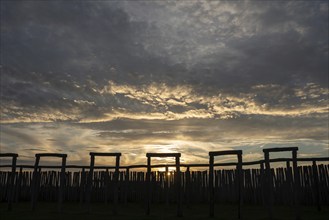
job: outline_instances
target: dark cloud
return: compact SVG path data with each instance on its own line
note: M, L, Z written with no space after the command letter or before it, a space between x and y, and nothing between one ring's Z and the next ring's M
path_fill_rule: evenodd
M81 161L87 159L76 148L104 150L104 146L117 147L127 151L129 143L135 145L137 154L149 149L148 143L153 146L157 144L188 152L204 152L221 143L221 147L243 146L252 138L259 141L251 146L250 151L254 151L262 144L274 143L273 138L280 144L289 140L312 140L320 146L328 139L328 2L283 1L194 1L155 1L3 1L1 5L1 144L3 149L37 149L34 145L46 144L45 150L78 152L74 160ZM54 122L41 124L32 122ZM25 145L14 148L25 141ZM170 140L176 140L171 146ZM78 138L83 136L84 142Z

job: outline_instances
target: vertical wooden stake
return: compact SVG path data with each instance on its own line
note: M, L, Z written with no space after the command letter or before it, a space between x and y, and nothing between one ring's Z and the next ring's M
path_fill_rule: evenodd
M129 189L129 184L130 178L129 180L130 176L130 170L128 166L126 169L125 184L125 195L124 202L126 205L128 201Z
M146 183L147 189L146 188L147 192L147 196L146 203L147 201L146 208L146 215L149 215L150 213L151 194L151 185L150 181L151 169L151 157L147 157L147 172L146 177L147 185Z
M182 209L182 199L181 184L181 180L180 163L180 158L177 156L175 157L176 161L176 184L175 182L177 193L177 215L178 217L182 217L183 216Z
M81 174L80 177L81 178L80 181L80 205L83 205L83 202L85 198L84 199L85 191L85 186L86 188L85 184L86 176L85 168L82 168Z
M316 202L318 211L321 211L320 193L319 186L319 181L317 165L315 160L313 160L312 166L314 182L314 187L313 191L314 190Z
M272 178L270 165L269 156L269 152L265 151L267 152L264 152L265 156L265 176L266 192L268 197L267 200L267 205L269 217L270 220L273 219L273 199L273 193Z
M65 191L64 193L65 188L65 184L66 180L65 182L66 176L65 172L66 164L66 156L63 156L62 159L61 173L60 184L59 196L58 205L58 211L61 212L62 210L62 204L64 199L65 193L64 195Z
M293 150L292 153L293 164L294 180L294 188L293 190L294 194L294 198L295 210L296 220L300 220L301 219L299 207L299 194L300 182L299 173L297 165L297 150Z
M238 163L237 167L238 177L238 201L239 205L238 210L238 219L241 219L242 215L242 211L243 195L243 178L242 161L242 154L240 153L236 156L238 156Z
M190 199L191 187L190 180L191 182L190 172L190 168L188 165L185 173L186 175L186 203L189 208L190 203Z
M116 156L116 163L114 177L114 195L113 210L113 214L116 215L118 211L117 212L118 198L118 190L119 174L120 158L120 156Z
M210 204L209 215L210 217L214 217L214 190L213 183L214 167L214 156L212 155L210 155L209 160L209 196Z
M15 188L16 167L16 164L18 155L16 154L11 153L9 154L1 154L1 156L6 157L11 157L12 159L12 169L9 177L8 180L7 184L8 188L8 206L7 208L10 212L12 209L12 204L14 200L15 194L16 189Z
M36 158L34 167L32 183L31 192L31 204L32 210L35 210L36 203L38 195L38 188L39 180L38 176L39 176L38 170L39 166L40 156L36 155Z
M261 191L262 201L264 206L267 206L267 202L265 198L266 184L266 176L264 168L264 162L261 162L260 165L260 179L261 189L262 193Z
M88 176L87 182L86 199L87 211L90 212L90 208L92 188L93 182L93 175L95 160L95 156L91 154L90 166Z
M165 168L165 186L166 200L166 204L168 207L169 203L169 188L168 190L169 182L169 170L167 165Z

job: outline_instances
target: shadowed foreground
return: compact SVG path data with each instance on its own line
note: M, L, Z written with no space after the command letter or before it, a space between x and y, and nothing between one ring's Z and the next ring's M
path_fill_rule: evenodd
M157 219L219 219L226 220L237 219L237 205L224 205L216 204L215 209L215 218L208 218L208 212L209 206L206 204L192 205L189 207L184 207L184 216L180 218L176 216L175 204L169 206L165 205L153 204L150 216L146 216L144 207L139 204L134 204L130 203L125 206L123 205L118 208L119 213L115 217L112 213L111 205L108 205L100 203L95 203L91 205L91 211L88 215L79 204L65 203L63 207L63 213L58 213L56 207L57 203L51 203L39 202L37 210L31 212L30 203L21 203L15 204L15 210L11 211L7 211L7 203L0 203L0 219L2 220L25 219L23 220L54 219L70 220L113 219L123 220L130 219L148 219L150 220ZM264 206L255 206L247 205L242 208L244 215L244 219L257 220L263 220L268 219L266 209ZM323 207L321 212L317 211L315 207L303 206L301 215L304 220L312 219L313 220L324 220L329 218L329 207ZM274 209L274 216L276 220L294 219L294 213L290 206L276 206Z

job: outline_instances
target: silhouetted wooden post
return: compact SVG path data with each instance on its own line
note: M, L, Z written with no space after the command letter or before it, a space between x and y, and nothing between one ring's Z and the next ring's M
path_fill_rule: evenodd
M294 176L294 187L293 191L294 193L294 197L295 211L296 219L299 220L301 219L299 207L299 202L300 204L299 197L300 180L299 173L297 163L297 152L298 148L294 148L296 149L292 149L293 168Z
M15 192L15 186L14 188L15 183L16 169L16 165L18 154L12 153L0 153L0 157L11 157L12 159L12 163L11 168L12 168L11 172L10 177L8 180L9 183L7 184L8 188L8 196L7 194L8 200L8 206L7 208L9 211L12 210L12 204L14 200Z
M265 197L266 183L266 178L264 178L265 174L264 167L264 162L263 160L260 164L260 180L261 188L262 192L261 193L263 205L265 205L266 201Z
M288 190L287 191L291 192L292 190L293 185L292 170L290 165L290 161L288 161L290 160L286 161L286 168L287 170L286 179L288 187ZM289 198L287 197L285 198L289 199L288 204L291 206L295 205L293 203L293 198Z
M113 214L115 214L116 215L118 211L117 212L118 200L118 188L119 176L119 172L120 160L121 152L120 155L116 155L116 163L114 177L114 199L113 203L114 205Z
M67 154L49 153L42 153L38 154L35 154L36 159L35 162L33 175L31 193L31 202L32 210L34 210L35 209L38 197L38 191L40 182L40 172L41 168L39 166L40 158L43 157L57 157L62 158L61 174L60 183L60 188L58 194L58 211L61 212L62 205L64 193L65 177L66 160Z
M211 151L210 153L209 151L209 194L210 192L209 197L210 204L209 215L210 217L214 217L214 189L213 184L214 166L214 156Z
M238 151L237 153L238 161L237 167L237 171L238 177L237 175L238 181L238 200L239 204L238 211L238 219L241 219L242 217L242 212L243 194L243 189L244 185L243 184L243 177L242 160L242 151Z
M127 204L128 200L129 189L130 171L129 167L126 168L125 183L125 194L124 203Z
M104 182L105 180L103 187L104 185L105 190L104 188L104 200L105 204L108 204L108 196L109 182L110 178L109 174L109 170L107 169L106 168L104 175Z
M268 191L267 193L268 197L267 203L268 207L269 219L273 219L273 184L271 171L269 153L272 152L280 152L291 151L292 153L293 168L294 176L294 180L293 184L294 188L293 191L293 195L295 210L295 216L297 220L301 219L300 218L299 207L299 185L300 185L298 169L297 164L297 155L298 147L285 147L283 148L273 148L263 149L265 159L266 173L266 183Z
M185 173L186 177L186 202L186 203L189 208L190 202L190 197L191 189L191 185L190 180L191 182L190 168L188 165Z
M87 179L86 192L86 202L88 207L87 208L88 213L90 210L91 194L93 182L93 174L95 161L95 157L92 152L91 154L90 152L90 165Z
M150 213L150 206L152 194L151 193L151 185L150 181L151 169L151 157L175 157L176 174L175 178L175 182L177 194L177 214L178 218L183 216L182 208L181 183L180 164L180 158L181 154L179 153L148 153L146 154L147 160L147 179L146 177L147 183L147 197L146 202L147 200L146 209L146 214L149 215Z
M89 172L88 174L87 185L86 195L87 211L90 211L90 207L93 182L93 176L95 161L95 157L98 156L107 156L116 157L115 171L113 180L114 184L114 189L113 208L113 214L117 214L118 194L118 183L119 173L120 159L121 153L106 153L90 152L90 158L91 156Z
M61 213L62 209L62 205L65 195L65 180L66 172L65 174L66 164L66 159L67 155L65 154L66 155L62 155L62 163L61 170L60 187L58 205L58 209Z
M313 160L312 164L313 176L314 188L313 190L315 194L315 198L317 206L318 211L321 211L320 193L319 186L319 182L318 171L317 167L316 160Z
M147 169L146 178L147 184L146 182L147 190L146 207L146 215L149 215L150 213L151 194L151 185L150 181L151 171L151 158L147 153L146 157L147 155Z
M243 184L242 155L242 150L231 150L229 151L219 151L209 152L209 202L210 200L209 215L210 217L214 217L214 206L215 202L214 193L214 188L213 184L214 180L214 157L216 156L229 155L236 155L238 160L237 167L236 166L237 172L236 179L237 183L238 193L238 217L240 220L241 216L241 210L242 206L243 198L242 198Z
M176 168L176 179L175 183L176 187L177 203L177 215L178 217L182 217L183 213L182 212L182 198L181 181L180 163L180 153L178 157L178 155L175 156Z
M36 159L35 160L34 168L32 180L31 195L31 206L32 210L35 210L36 203L38 191L38 183L39 183L38 179L39 174L38 173L38 169L40 158L40 156L35 155Z
M80 184L80 205L83 205L85 190L85 185L86 175L85 168L82 168L81 174L80 177L80 181L81 179Z
M273 186L271 172L270 164L269 159L269 152L264 149L263 149L265 161L265 189L267 196L267 205L269 217L270 220L273 219L273 198Z
M167 165L165 168L165 184L164 188L165 186L166 200L166 205L169 205L169 191L168 187L169 183L169 170Z
M23 168L21 165L20 169L18 179L16 182L15 195L15 202L17 203L19 200L21 193L21 186L23 175Z

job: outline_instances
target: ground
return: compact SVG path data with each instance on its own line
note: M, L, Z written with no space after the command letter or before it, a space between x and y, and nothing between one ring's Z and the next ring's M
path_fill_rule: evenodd
M142 204L119 204L117 216L112 214L112 204L92 204L91 209L89 213L86 212L86 208L74 203L64 203L62 213L58 213L56 203L38 203L37 207L35 211L31 211L30 203L22 203L14 204L12 211L7 211L7 203L0 203L0 220L12 220L16 219L33 220L96 220L108 219L118 220L134 220L138 219L145 220L164 220L185 219L189 220L204 219L217 219L226 220L237 219L237 206L233 205L226 205L216 204L215 211L215 218L208 218L208 211L209 209L207 204L190 205L189 207L185 206L183 208L183 217L176 217L176 205L151 205L151 214L148 216L145 215L145 210ZM268 219L267 214L267 209L262 206L257 206L245 205L242 210L243 220L263 220ZM303 220L325 220L329 219L329 207L323 207L321 212L317 211L316 207L310 207L302 206L301 211ZM289 220L294 219L294 212L291 206L280 206L278 207L274 207L274 219L279 220Z

